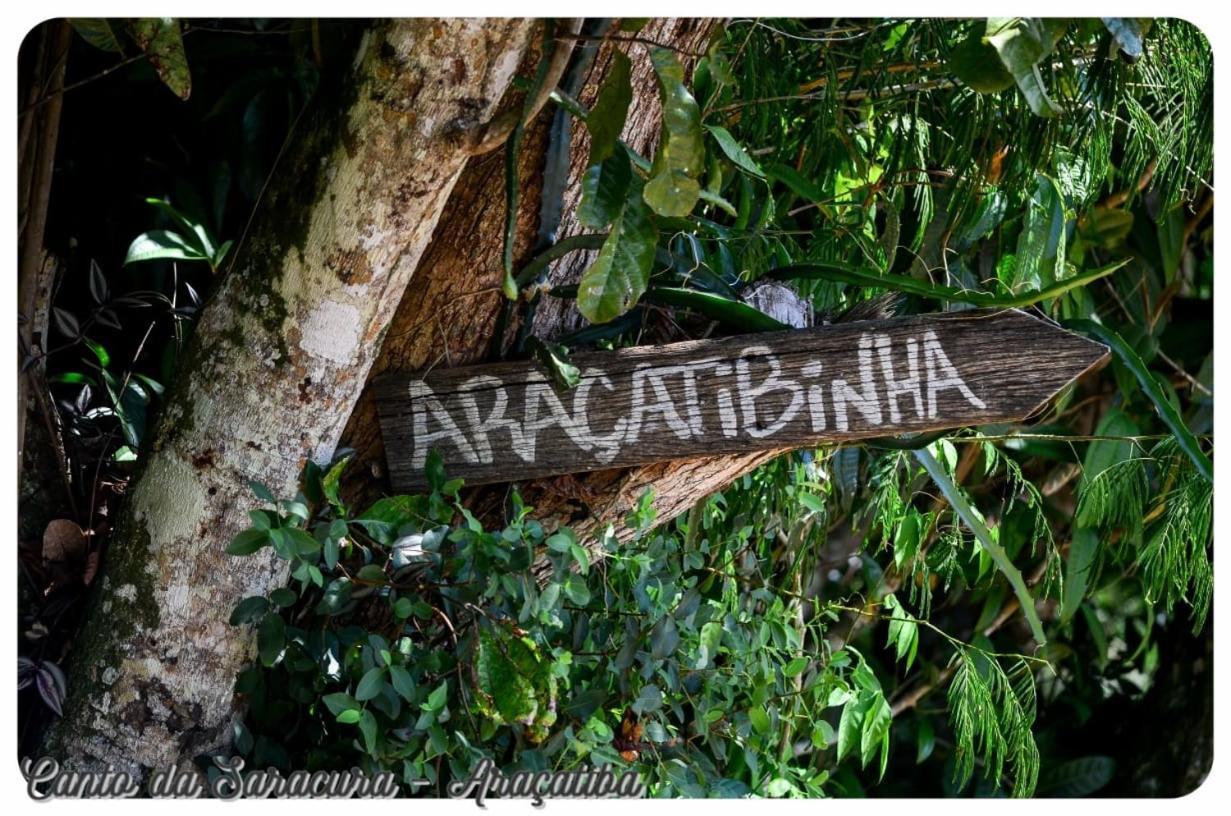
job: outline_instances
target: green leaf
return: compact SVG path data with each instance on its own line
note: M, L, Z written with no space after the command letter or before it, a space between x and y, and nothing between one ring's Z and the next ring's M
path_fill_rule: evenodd
M137 43L146 54L148 60L168 88L182 99L187 100L191 93L191 77L182 41L179 21L171 18L143 18L131 21L130 30Z
M345 724L353 724L358 722L362 716L362 712L359 708L345 710L336 715L337 722Z
M335 462L321 479L321 485L322 491L330 503L336 508L342 509L342 503L339 497L340 478L353 455L347 455Z
M209 257L191 244L180 234L166 230L152 230L138 235L129 248L123 265L152 260L174 260L197 261L209 260Z
M797 677L806 669L810 662L809 658L805 657L796 657L783 667L783 673L784 677L791 678Z
M320 601L315 608L316 614L335 614L350 602L353 586L352 582L346 578L336 578L326 588Z
M362 581L382 585L388 583L388 576L380 565L376 564L366 564L356 574L356 579Z
M350 695L344 692L325 694L321 699L328 709L332 713L336 716L345 711L356 710L360 707L357 701Z
M267 614L263 620L258 630L257 639L259 656L262 664L268 667L273 666L279 659L285 648L285 624L282 618L276 614Z
M1143 391L1152 402L1159 416L1175 437L1180 447L1189 458L1202 476L1209 481L1213 481L1212 462L1202 450L1199 443L1187 426L1156 376L1138 355L1117 333L1102 325L1089 320L1072 320L1064 322L1065 327L1087 335L1109 346L1119 359L1138 381Z
M375 717L370 711L365 709L361 713L358 722L358 726L362 735L366 752L370 754L376 754L378 727Z
M865 715L872 695L861 695L849 699L844 706L839 720L838 733L837 758L839 762L856 746L860 744Z
M652 166L650 179L644 189L644 199L657 214L669 217L681 217L690 214L701 194L698 178L703 169L705 156L699 106L684 84L684 71L674 52L664 48L650 48L650 56L658 79L662 104L662 133L659 149Z
M706 126L706 130L710 132L725 155L736 165L747 172L760 178L765 178L765 172L736 140L728 130L720 126Z
M384 669L380 667L374 667L366 672L357 685L354 696L356 700L361 701L371 700L379 695L384 685Z
M962 42L950 52L946 62L947 68L967 86L980 93L996 93L1010 88L1014 83L1013 75L1005 68L995 47L987 41L984 35L985 26L976 25Z
M584 607L590 602L590 591L586 584L585 580L579 575L575 574L570 574L564 584L564 593L574 605Z
M866 766L879 748L889 737L889 731L892 720L892 710L883 696L875 695L865 715L862 723L860 743L861 751L861 764Z
M1040 647L1047 642L1035 605L1035 601L1019 571L1002 548L993 538L979 514L974 510L961 491L930 452L926 448L913 451L916 458L923 466L955 512L973 533L983 549L1012 586L1035 640Z
M771 721L766 711L762 708L757 707L749 710L748 713L750 723L755 731L760 735L765 736L769 734L771 729Z
M651 657L655 660L663 660L673 655L679 644L679 636L674 618L670 616L665 616L655 625L651 633Z
M526 348L545 371L554 388L558 390L568 390L576 387L580 382L581 378L579 369L568 361L568 349L561 345L542 340L531 335L526 342Z
M663 695L661 690L657 685L651 684L643 687L634 701L632 705L632 709L636 714L641 715L658 711L662 707L663 701Z
M248 480L248 488L261 500L268 503L275 503L275 498L270 490L266 486L259 482L254 480Z
M618 50L613 50L611 64L597 98L585 120L591 139L588 167L593 168L616 154L618 143L632 98L632 90L630 78L631 64L627 56Z
M230 625L240 625L252 622L265 614L269 607L269 603L267 599L261 596L253 596L244 599L237 604L230 617Z
M1054 180L1042 174L1036 176L1036 190L1027 203L1027 208L1017 246L1013 279L1005 282L1014 292L1039 290L1064 279L1065 275L1066 214L1065 202Z
M1067 624L1077 612L1085 595L1088 582L1098 548L1099 539L1097 533L1091 529L1080 528L1073 531L1063 577L1063 595L1060 620L1062 624Z
M286 527L282 529L284 534L295 548L296 555L305 556L310 556L320 552L322 544L311 535L305 531L297 527Z
M119 33L109 20L102 18L72 18L68 21L75 31L90 45L100 50L114 53L123 51Z
M658 236L658 232L641 200L638 184L633 183L620 215L616 220L595 261L583 274L579 283L577 304L581 314L593 323L605 323L623 314L636 303L646 288L652 268Z
M987 40L996 50L1003 64L1012 75L1034 113L1039 116L1050 117L1061 113L1062 109L1053 102L1047 94L1039 68L1039 63L1050 54L1068 24L1066 20L1054 19L1013 17L1009 18L989 18L987 24Z
M927 760L932 754L935 746L935 738L934 729L930 719L919 716L916 727L916 764L920 764Z
M269 602L278 607L283 608L293 605L298 599L297 594L290 588L283 587L275 590L269 594Z
M230 555L243 556L255 553L271 542L267 531L255 529L246 529L238 534L227 547L226 553Z
M642 299L649 303L689 309L738 331L754 332L787 330L789 326L743 302L712 293L676 287L656 286L647 289Z
M447 701L448 689L447 681L442 681L440 685L434 689L429 695L428 699L424 706L428 710L436 712L441 711L444 707Z
M416 687L410 674L406 669L401 666L394 665L390 667L390 678L392 686L397 694L403 698L406 702L414 702Z
M579 222L591 228L601 228L611 223L619 214L626 198L633 176L631 162L625 149L618 145L613 153L602 161L587 167L581 181L581 201L576 212Z

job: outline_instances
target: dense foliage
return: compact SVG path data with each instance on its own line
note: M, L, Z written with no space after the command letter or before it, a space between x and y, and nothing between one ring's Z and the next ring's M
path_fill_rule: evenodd
M230 546L238 557L268 546L291 565L291 584L266 596L245 599L231 623L255 629L260 661L237 679L249 711L234 747L260 765L389 768L436 795L485 756L507 769L568 768L593 762L638 768L655 796L1009 793L1015 795L1133 791L1134 765L1150 754L1148 707L1162 681L1173 695L1208 695L1208 680L1175 680L1210 637L1207 615L1212 600L1212 60L1207 43L1192 26L1173 20L728 21L688 75L683 66L694 56L640 40L631 21L604 30L608 40L628 39L590 109L557 89L557 106L585 123L591 140L579 219L592 232L560 241L520 270L506 251L507 309L527 312L543 297L573 298L591 326L549 345L526 337L509 352L535 354L566 389L575 376L568 350L783 327L746 304L750 291L770 280L801 294L823 321L862 306L908 313L976 307L1023 306L1107 344L1114 358L1027 423L792 453L703 500L685 517L656 527L648 494L627 520L632 542L617 545L612 529L598 543L544 528L511 487L502 523L485 525L468 508L446 461L431 460L431 492L348 508L337 494L345 453L326 469L309 465L299 497L273 497L259 484L252 525ZM106 349L89 337L109 308L165 301L175 322L190 322L197 295L179 279L118 305L101 282L88 316L56 312L88 367L52 366L67 417L101 437L104 457L138 456L142 418L157 381L112 373ZM127 261L196 262L206 271L225 263L236 219L200 217L202 202L168 187L154 202L166 227L142 234ZM649 60L656 75L665 116L653 156L640 156L618 139L631 101L630 61ZM316 82L302 80L305 61L272 67L268 85L240 95L238 81L216 103L221 117L243 95L245 128L274 97L285 129ZM598 250L575 288L544 286L550 262L576 250ZM257 137L219 167L237 167L240 178L277 152Z

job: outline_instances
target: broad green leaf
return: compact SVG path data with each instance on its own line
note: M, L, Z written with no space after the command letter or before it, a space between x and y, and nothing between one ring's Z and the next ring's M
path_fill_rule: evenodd
M1066 210L1065 203L1054 180L1040 173L1036 179L1036 190L1028 201L1021 232L1018 240L1015 265L1012 279L1003 281L1014 292L1041 290L1065 278Z
M315 608L316 614L335 614L350 602L353 586L352 582L346 578L336 578L325 589L323 596Z
M1066 20L1015 17L1011 18L989 18L987 22L987 40L996 50L1005 66L1012 75L1034 113L1039 116L1050 117L1060 114L1063 110L1051 100L1047 93L1038 64L1050 54L1068 24Z
M935 733L930 719L920 716L917 721L916 728L916 764L920 764L927 760L932 754L935 746Z
M860 742L861 752L861 764L866 766L881 746L889 737L889 731L892 719L892 711L888 703L882 695L875 695L862 721Z
M633 711L639 715L656 712L662 707L663 701L663 694L657 685L651 684L643 687L632 705Z
M344 692L325 694L321 699L331 713L336 716L345 711L354 710L360 708L358 702L350 695Z
M271 542L266 530L246 529L238 534L226 549L226 553L230 555L243 556L253 554Z
M1061 624L1067 624L1077 612L1085 596L1088 582L1098 549L1099 539L1097 533L1092 529L1080 528L1073 531L1063 577L1063 594L1061 612Z
M577 216L580 223L592 228L603 228L618 217L626 199L633 174L631 162L625 149L618 144L613 153L602 161L587 168L581 180L581 201L578 207Z
M356 687L354 695L356 700L361 701L371 700L379 695L384 684L384 669L378 666L367 671L363 676Z
M588 166L592 168L616 154L618 143L632 99L632 89L630 80L631 64L627 56L618 50L613 50L611 65L595 102L584 120L591 138Z
M574 605L581 607L586 606L590 600L590 591L586 584L585 580L578 574L570 574L564 584L564 593Z
M771 721L769 716L763 708L756 707L749 710L748 713L750 723L755 731L762 736L766 736L770 733L771 727Z
M642 298L645 302L689 309L738 331L753 332L787 330L789 326L743 302L712 293L678 287L655 286L647 289Z
M663 110L661 142L651 170L651 177L644 189L644 199L658 215L683 217L690 214L701 194L698 178L704 167L704 149L699 106L684 84L684 71L674 52L664 48L650 48L651 60L658 79Z
M369 754L375 754L377 746L378 725L374 715L370 711L365 709L361 713L358 722L358 726L363 737L365 749Z
M749 173L761 178L765 178L765 173L757 163L727 129L720 126L705 126L711 134L721 149L732 162Z
M532 336L527 339L526 348L546 372L554 388L558 390L566 390L574 388L580 383L580 370L568 361L568 349L561 345L542 340Z
M146 54L148 60L168 88L182 99L187 100L191 93L191 77L182 40L179 21L172 18L142 18L131 21L130 30L137 43Z
M230 625L240 625L252 622L264 614L269 609L269 603L266 598L259 596L253 596L244 599L237 604L230 617Z
M429 695L425 707L429 710L438 712L443 709L447 701L448 686L447 680L441 682Z
M875 695L867 694L850 697L844 706L839 720L837 748L837 758L839 762L854 748L860 744L864 721L868 706Z
M390 680L395 692L408 702L413 702L416 688L409 672L401 666L394 665L390 667Z
M269 596L269 602L278 607L283 608L291 606L298 600L298 596L293 589L282 587L271 592Z
M273 666L281 656L285 646L285 624L282 618L277 614L267 614L263 620L258 630L257 641L260 660L265 667Z
M124 264L153 260L206 261L210 258L182 236L177 233L166 230L153 230L140 234L132 243L128 249Z
M648 211L642 202L638 185L633 183L620 215L616 220L595 261L582 275L578 289L578 309L591 323L605 323L627 312L638 300L646 288L652 268L658 234Z
M151 197L146 199L146 203L159 209L179 227L182 238L200 252L206 258L212 259L217 250L214 240L204 225L191 218L168 202L159 198Z
M995 93L1006 90L1014 84L1014 77L1004 66L995 47L986 40L984 33L985 26L976 24L965 39L949 53L946 63L947 68L967 86L980 93Z
M69 23L78 34L90 45L100 50L113 53L122 51L121 35L117 26L113 26L112 22L104 18L70 18Z
M673 655L679 644L679 636L674 618L669 615L659 620L651 632L651 657L655 660L663 660Z

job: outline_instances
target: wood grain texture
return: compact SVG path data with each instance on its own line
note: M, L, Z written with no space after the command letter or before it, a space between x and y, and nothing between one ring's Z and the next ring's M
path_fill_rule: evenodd
M1017 310L976 310L575 355L573 362L582 372L582 383L571 392L557 393L537 366L523 361L384 377L375 384L390 479L397 490L424 487L423 462L430 448L440 449L449 474L475 484L512 481L721 454L738 454L954 427L1021 420L1031 415L1063 386L1106 358L1106 348Z

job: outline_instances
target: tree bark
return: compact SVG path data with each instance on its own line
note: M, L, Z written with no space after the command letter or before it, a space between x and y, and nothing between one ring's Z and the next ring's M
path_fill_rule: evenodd
M78 768L112 767L138 774L218 748L228 742L235 672L251 659L252 639L237 632L226 622L236 601L285 582L284 564L268 552L240 559L223 553L254 502L246 484L256 479L281 496L293 495L306 460L330 458L402 294L423 256L442 210L466 162L468 139L492 119L528 45L535 22L521 19L451 20L413 19L378 25L364 33L351 77L333 107L322 98L298 126L298 143L278 169L255 230L242 241L234 264L205 309L112 538L103 579L75 648L65 712L48 742L48 753Z
M424 268L399 305L371 375L473 364L488 359L502 298L500 289L503 236L504 150L470 163L458 183L423 263ZM782 452L769 451L582 474L523 483L518 488L546 527L569 524L593 549L609 523L622 541L632 533L621 523L646 489L652 490L658 520L666 521L688 510L697 501ZM632 58L633 97L622 140L647 156L657 144L661 117L657 82L642 44L604 42L584 77L579 100L590 106L610 67L612 50L619 48ZM343 492L354 504L366 504L389 490L384 471L384 452L370 389L361 398L343 436L342 444L356 450L355 462L344 477ZM518 164L521 186L516 252L519 266L532 256L551 110L543 112L527 132ZM715 20L670 18L651 20L637 36L678 49L681 61L691 67L691 55L704 50ZM581 125L572 129L559 238L586 232L575 218L589 147L588 132ZM578 326L581 319L571 302L546 297L540 302L531 330L540 337L555 337ZM551 284L575 282L593 259L594 252L576 252L555 262L548 273ZM501 515L508 488L496 487L474 490L466 497L483 516L494 521Z

